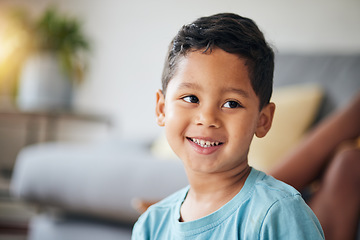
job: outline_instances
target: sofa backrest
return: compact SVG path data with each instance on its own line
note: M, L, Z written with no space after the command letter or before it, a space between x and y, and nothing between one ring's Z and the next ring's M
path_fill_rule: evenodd
M324 91L324 99L317 119L320 119L327 115L332 111L346 104L360 89L360 54L347 55L333 54L278 54L275 59L274 87L285 86L285 85L307 83L315 83L320 85Z

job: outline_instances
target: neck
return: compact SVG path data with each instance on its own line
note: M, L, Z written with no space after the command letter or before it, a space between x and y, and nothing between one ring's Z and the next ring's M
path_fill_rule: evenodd
M242 188L251 169L247 163L240 168L234 169L229 172L223 173L204 174L194 173L188 173L189 182L191 187L185 200L181 208L181 221L188 221L195 220L210 214L219 209L233 198Z
M190 191L194 194L199 197L208 195L214 198L214 194L218 195L223 192L224 194L232 192L235 193L234 196L240 191L244 184L248 175L249 175L251 169L247 163L240 166L228 172L224 173L213 173L209 174L195 173L188 173L188 177L191 188Z

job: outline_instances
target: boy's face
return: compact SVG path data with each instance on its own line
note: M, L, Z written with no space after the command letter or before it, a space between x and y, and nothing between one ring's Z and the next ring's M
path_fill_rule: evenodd
M173 150L182 160L186 169L194 172L211 173L225 172L247 164L247 156L249 147L254 134L260 137L265 136L271 125L275 105L269 104L259 112L259 100L251 85L245 61L236 55L228 53L220 49L214 49L211 54L204 54L198 51L190 53L180 61L175 75L169 83L165 98L161 91L157 91L157 102L156 109L158 125L165 126L168 141Z

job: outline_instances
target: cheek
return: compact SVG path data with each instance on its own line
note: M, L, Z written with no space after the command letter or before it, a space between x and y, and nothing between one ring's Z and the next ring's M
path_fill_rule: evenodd
M175 108L171 106L167 105L168 107L165 108L165 123L168 129L172 129L175 125L175 128L180 121L181 123L181 115L179 115L179 111Z
M255 119L253 118L244 118L237 120L232 123L233 129L231 132L234 134L233 137L235 140L240 141L245 145L250 144L251 141L255 133L256 129L257 122L253 120Z
M181 109L174 107L168 107L170 108L166 109L165 126L166 133L168 137L170 141L174 140L172 138L176 136L179 136L183 134L188 124L188 120L186 117L187 115L182 112Z
M186 128L184 125L183 121L181 121L180 117L176 117L176 114L172 114L169 116L168 114L166 119L165 128L165 132L168 144L175 153L177 155L180 157L179 155L181 151L183 145L184 137L184 132Z
M178 103L174 103L170 102L169 103L165 105L165 119L168 124L172 124L173 126L171 127L179 127L176 125L183 125L188 124L191 113L188 109L185 108ZM173 125L176 124L175 126Z

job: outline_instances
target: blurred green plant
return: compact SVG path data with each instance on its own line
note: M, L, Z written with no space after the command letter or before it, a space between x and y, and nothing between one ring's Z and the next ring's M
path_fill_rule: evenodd
M19 26L26 32L29 37L28 38L27 46L24 46L29 54L48 52L55 54L58 58L64 73L73 81L79 83L83 81L86 64L86 53L90 51L89 39L85 35L83 31L81 22L77 19L60 13L55 7L50 7L43 12L38 18L32 19L26 11L19 9L13 12L12 16Z
M48 8L35 24L34 28L36 36L35 45L40 49L57 53L59 55L62 66L71 79L81 81L83 78L83 59L80 59L80 51L89 51L89 42L83 33L81 24L77 19L68 17L62 15L54 8Z

